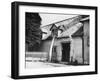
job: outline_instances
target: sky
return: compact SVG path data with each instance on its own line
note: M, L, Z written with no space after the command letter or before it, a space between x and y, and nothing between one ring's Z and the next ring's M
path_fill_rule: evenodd
M76 15L71 15L73 14L66 15L68 14L64 15L66 14L49 14L39 13L42 19L41 27L55 22L67 19L73 17L78 16Z

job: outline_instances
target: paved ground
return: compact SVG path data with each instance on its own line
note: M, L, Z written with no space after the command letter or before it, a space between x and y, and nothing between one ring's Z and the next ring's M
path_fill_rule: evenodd
M54 67L62 67L71 66L69 65L60 64L56 63L53 63L41 62L26 62L26 68L41 68Z

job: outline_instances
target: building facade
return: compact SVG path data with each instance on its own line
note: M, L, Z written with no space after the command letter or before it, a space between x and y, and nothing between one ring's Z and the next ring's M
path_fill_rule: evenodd
M52 50L52 57L51 61L54 62L62 62L71 63L75 63L75 62L79 64L89 64L89 17L83 17L85 18L81 18L80 21L70 27L69 29L64 31L63 33L59 34L59 36L55 39ZM52 40L52 36L49 35L45 40L42 40L40 51L45 51L48 55L48 59L49 57L50 45Z

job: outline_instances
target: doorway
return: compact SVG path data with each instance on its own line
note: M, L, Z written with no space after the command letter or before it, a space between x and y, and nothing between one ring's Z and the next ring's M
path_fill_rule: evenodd
M69 62L70 60L70 43L62 43L62 62Z

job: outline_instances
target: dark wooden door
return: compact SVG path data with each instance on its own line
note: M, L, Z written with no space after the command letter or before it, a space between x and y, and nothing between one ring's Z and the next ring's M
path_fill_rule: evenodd
M62 43L62 61L65 62L69 62L70 58L70 43Z

